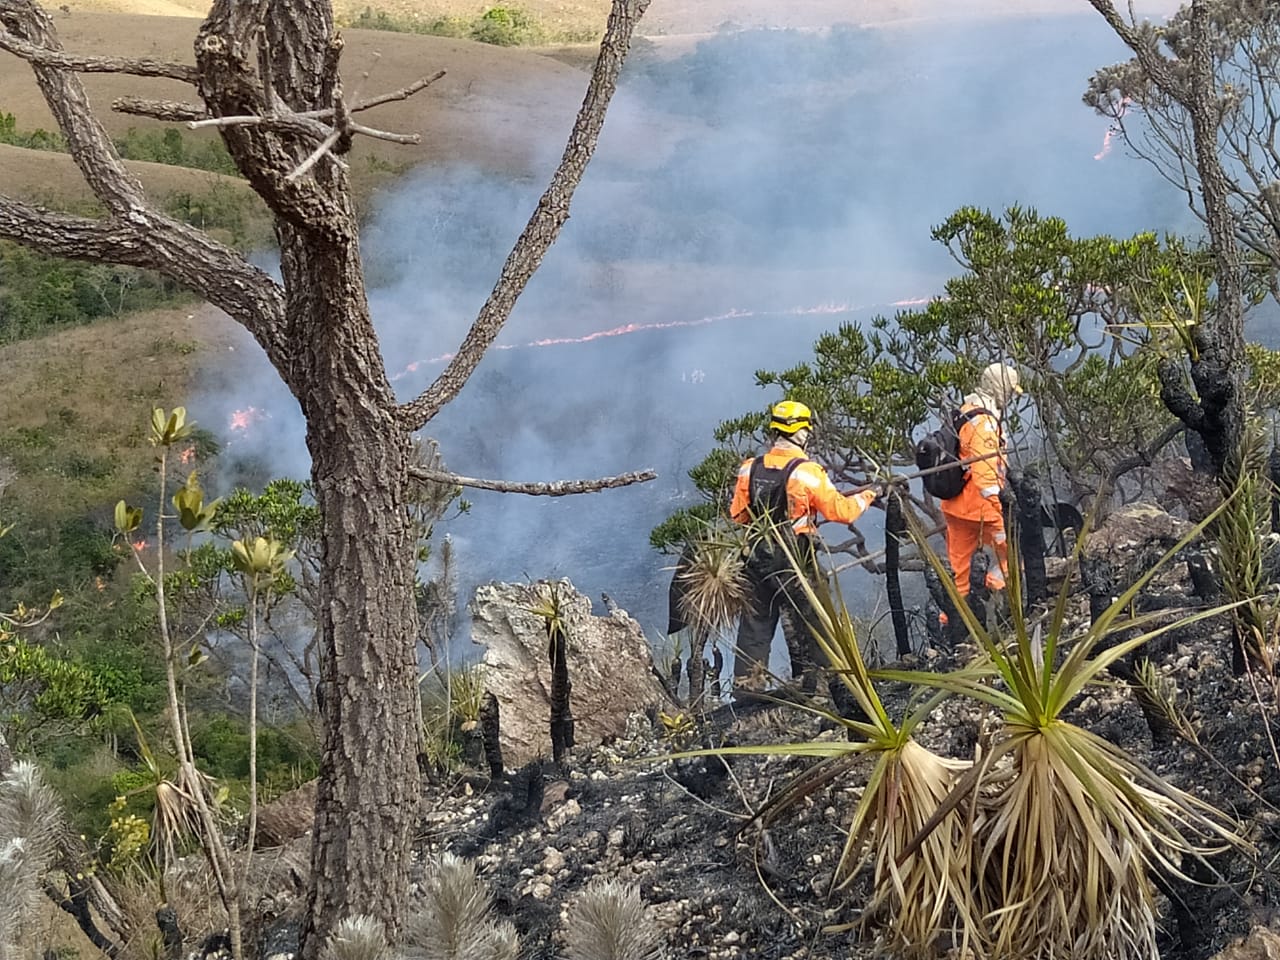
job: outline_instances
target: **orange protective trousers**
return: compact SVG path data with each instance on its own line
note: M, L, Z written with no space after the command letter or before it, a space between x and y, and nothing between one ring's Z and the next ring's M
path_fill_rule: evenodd
M957 589L961 596L967 597L970 591L970 574L972 559L975 552L984 547L991 547L999 566L990 568L985 579L987 588L993 591L1004 589L1008 570L1008 552L1007 539L1003 519L968 519L946 513L946 538L948 554Z

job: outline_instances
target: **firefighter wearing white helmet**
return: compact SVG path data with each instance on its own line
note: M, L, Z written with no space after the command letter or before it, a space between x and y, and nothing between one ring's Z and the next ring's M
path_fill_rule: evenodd
M820 519L849 525L858 519L877 497L869 490L847 495L837 491L824 468L807 457L806 450L813 435L812 412L804 403L786 399L772 406L769 428L773 446L763 455L746 459L739 470L729 514L742 525L758 521L785 535L792 550L812 576L818 575L814 548ZM759 686L768 664L771 643L784 610L787 614L783 624L790 654L792 674L808 693L816 688L816 645L809 625L814 622L813 612L784 555L769 536L756 537L746 567L753 602L740 621L734 669L736 689Z
M1008 568L1008 546L1000 495L1007 482L1005 452L1002 424L1005 409L1013 397L1022 393L1017 368L1003 363L992 363L981 372L976 390L965 397L960 413L970 415L959 429L959 460L964 461L976 458L966 469L966 481L960 495L940 502L945 519L948 555L959 593L967 598L970 588L970 571L973 554L984 547L991 548L998 562L987 573L986 586L993 591L1004 590Z

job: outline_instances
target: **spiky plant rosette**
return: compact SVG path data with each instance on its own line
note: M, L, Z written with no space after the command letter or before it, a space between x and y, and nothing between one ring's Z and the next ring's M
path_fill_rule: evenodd
M1001 711L1003 730L971 783L966 784L973 827L969 885L982 922L974 951L988 958L1069 957L1088 960L1128 957L1157 958L1154 872L1181 878L1184 857L1204 859L1230 845L1247 846L1227 814L1168 783L1110 742L1060 718L1067 705L1089 686L1101 683L1109 666L1165 632L1222 613L1228 606L1198 612L1171 623L1162 611L1125 618L1124 613L1151 578L1203 528L1196 528L1132 585L1082 634L1070 641L1065 632L1069 585L1066 580L1046 627L1029 625L1022 609L1017 552L1011 537L1010 576L1011 637L1006 641L986 631L954 588L916 523L916 538L939 572L984 658L970 667L950 674L880 670L875 676L925 685L976 699ZM1102 641L1119 632L1131 637L1102 650Z
M722 526L708 528L702 536L689 542L689 551L677 569L676 578L680 587L680 612L700 636L712 636L735 625L750 603L750 593L744 570L743 538Z
M487 886L477 873L474 863L446 853L434 861L422 886L424 900L419 910L407 925L405 940L400 952L404 960L515 960L519 952L519 940L514 926L506 921L495 920L491 914L492 900Z
M656 960L660 954L657 929L647 914L637 887L611 879L593 881L568 911L565 926L566 952L568 960Z
M815 613L814 635L831 668L861 709L864 719L855 719L811 705L787 703L836 725L840 738L695 751L678 755L778 755L815 757L819 761L795 779L756 816L764 825L772 822L805 797L849 774L867 758L872 764L842 847L833 884L845 888L870 867L870 892L859 925L877 928L896 956L929 956L937 939L947 934L962 935L975 922L964 871L968 844L963 817L954 808L937 817L940 802L951 794L970 763L937 756L915 741L912 734L947 694L937 692L923 702L914 702L900 722L892 720L874 686L858 642L857 631L837 586L833 591L824 577L812 582L785 537L778 540Z

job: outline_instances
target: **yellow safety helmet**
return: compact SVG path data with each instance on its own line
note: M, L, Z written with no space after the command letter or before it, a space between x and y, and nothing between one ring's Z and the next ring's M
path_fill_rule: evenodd
M772 416L769 429L788 435L792 435L803 429L812 429L810 408L797 401L785 400L773 405L771 412Z

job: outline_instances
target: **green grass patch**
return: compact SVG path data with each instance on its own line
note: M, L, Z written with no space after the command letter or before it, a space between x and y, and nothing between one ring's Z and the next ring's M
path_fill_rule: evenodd
M438 36L472 40L499 46L533 46L592 42L598 39L598 31L591 29L552 29L517 6L495 6L472 18L445 16L430 19L392 14L369 6L346 25L353 28Z
M132 127L112 142L123 159L199 169L239 178L239 172L219 137L191 136L176 127L140 129ZM21 130L13 113L0 112L0 143L29 149L68 153L66 140L60 132L37 128L33 130Z

